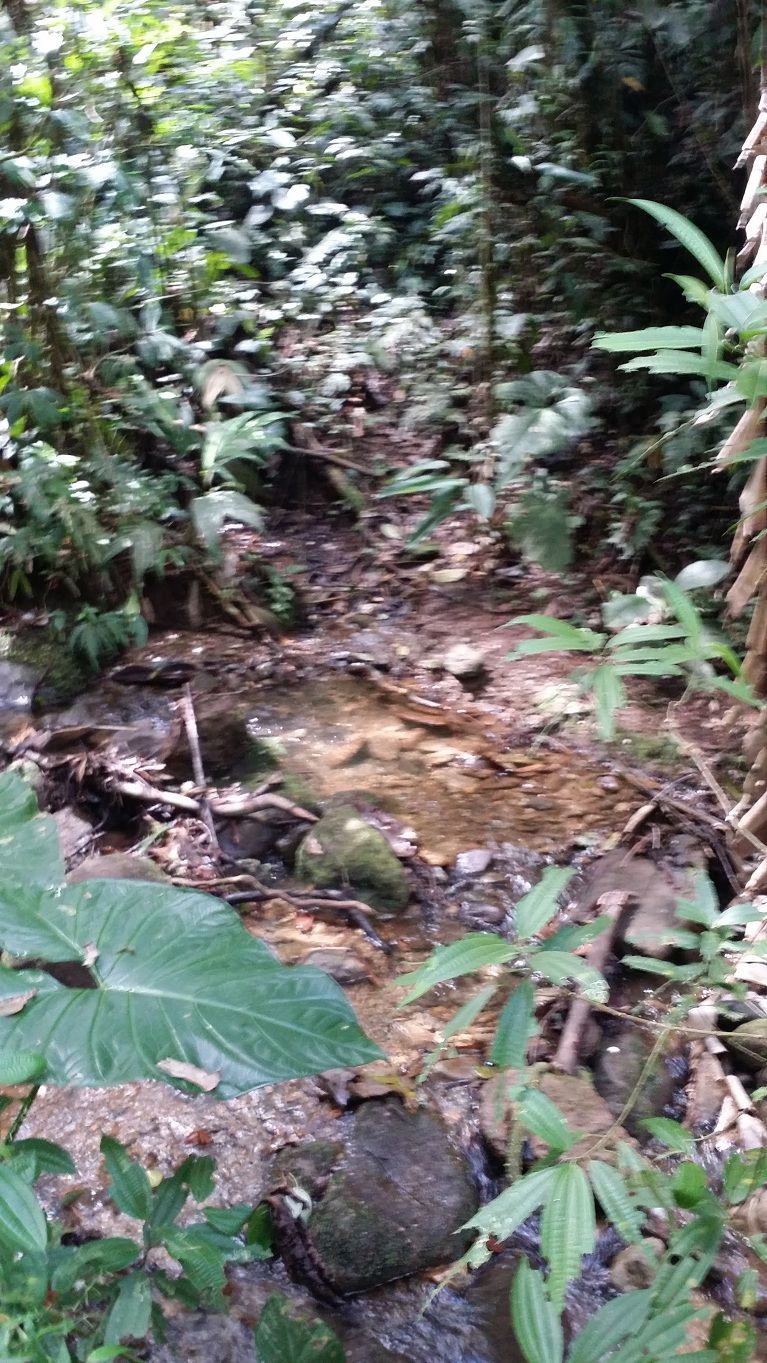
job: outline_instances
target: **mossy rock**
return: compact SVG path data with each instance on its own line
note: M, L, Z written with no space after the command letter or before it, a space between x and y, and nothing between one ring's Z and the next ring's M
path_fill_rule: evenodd
M366 822L351 805L342 805L327 812L301 842L296 855L296 873L298 878L320 889L341 888L362 899L383 914L393 915L404 909L409 899L408 881L400 862L381 833Z
M36 699L43 707L65 705L82 693L92 681L93 673L84 665L74 659L61 636L49 628L26 630L16 633L4 627L0 632L0 659L26 666L38 681L35 689Z
M743 1023L724 1039L727 1048L735 1055L742 1067L750 1071L758 1071L767 1064L767 1016Z

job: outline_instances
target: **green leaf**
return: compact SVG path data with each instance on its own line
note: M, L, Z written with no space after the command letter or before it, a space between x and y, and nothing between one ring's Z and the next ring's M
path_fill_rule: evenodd
M255 1344L258 1363L345 1363L346 1356L338 1339L328 1326L317 1320L308 1320L297 1313L292 1303L281 1294L273 1294L268 1299L262 1311L255 1332Z
M608 1002L609 989L606 981L600 973L581 958L565 952L547 951L542 950L530 955L528 963L532 969L554 984L562 984L572 980L580 985L583 996L591 1002L600 1003Z
M488 985L466 1001L457 1011L443 1029L441 1042L435 1049L424 1057L424 1064L418 1079L419 1083L423 1081L444 1050L446 1045L453 1036L468 1029L499 988L497 982Z
M652 1302L650 1291L645 1289L621 1294L604 1304L597 1313L577 1334L570 1347L567 1363L596 1363L607 1358L611 1351L625 1339L636 1336L642 1328L649 1316Z
M695 303L702 307L707 309L711 290L710 286L700 279L688 275L668 274L663 276L673 281L681 288L687 301Z
M500 1240L505 1240L549 1198L556 1170L551 1167L527 1174L517 1179L496 1198L482 1207L465 1225L462 1229L476 1229L487 1235L491 1235Z
M573 869L550 866L545 869L540 881L518 902L515 911L517 937L526 940L538 934L557 912L559 896L574 874Z
M638 356L618 367L624 372L632 372L644 369L657 374L686 375L695 375L700 376L711 382L716 379L726 382L733 381L737 382L740 375L738 367L720 360L712 363L702 356L683 351L662 350L645 356Z
M694 880L695 900L678 900L676 907L676 916L682 919L699 923L706 927L719 926L721 917L718 896L712 882L705 872L697 871ZM732 921L735 923L743 921L736 916ZM741 910L747 906L736 906Z
M674 1170L671 1182L672 1189L677 1205L687 1210L693 1209L705 1198L709 1197L708 1183L705 1171L697 1164L685 1161Z
M708 238L688 219L674 209L659 203L641 198L629 198L628 202L646 212L677 239L682 246L695 258L717 287L723 291L727 289L727 281L725 264Z
M247 933L235 911L221 901L170 886L121 881L90 881L53 895L13 885L0 883L0 940L11 953L55 962L88 960L97 988L68 988L41 971L0 971L0 998L37 991L16 1015L0 1018L0 1047L20 1046L46 1055L48 1083L102 1086L148 1078L169 1080L159 1062L183 1063L219 1077L215 1097L227 1098L261 1085L345 1065L363 1064L380 1056L380 1050L363 1035L341 990L330 977L311 967L284 967L264 944ZM191 1093L200 1089L179 1076L173 1084Z
M591 1160L588 1164L588 1173L595 1195L605 1214L627 1243L637 1243L641 1242L641 1231L643 1220L633 1201L623 1178L613 1166L598 1160Z
M111 1181L110 1195L119 1209L127 1215L142 1221L149 1219L152 1208L152 1191L148 1176L144 1168L136 1161L131 1160L125 1148L114 1138L104 1135L101 1140L100 1147Z
M511 1317L516 1342L521 1349L527 1363L561 1363L564 1351L564 1337L560 1317L546 1295L543 1277L539 1271L531 1269L528 1260L523 1256L513 1282L511 1293Z
M225 1235L234 1236L239 1234L252 1215L253 1209L250 1204L238 1204L229 1208L217 1207L204 1208L203 1213L207 1222L216 1230Z
M585 627L576 627L565 621L539 614L530 614L515 617L504 627L514 627L518 625L524 625L550 637L564 651L579 651L592 652L600 649L607 640L607 636ZM523 647L525 641L516 647Z
M541 1223L541 1249L549 1264L549 1292L553 1305L561 1309L567 1284L580 1274L582 1257L593 1249L595 1241L595 1219L593 1195L585 1174L576 1163L559 1164L554 1170L551 1187L545 1201Z
M12 1164L23 1163L29 1170L29 1181L33 1182L43 1173L51 1173L61 1175L75 1175L77 1171L74 1163L68 1152L57 1144L41 1138L25 1138L0 1148L0 1156Z
M519 982L504 1006L499 1018L490 1055L492 1063L502 1068L523 1069L526 1063L528 1043L538 1030L534 1015L535 1007L534 989L530 980L526 979Z
M422 966L415 971L398 977L395 983L408 988L408 992L400 1007L409 1004L439 983L468 974L491 964L501 964L519 955L519 946L508 943L492 933L473 933L450 945L437 948Z
M118 1344L125 1340L143 1340L149 1332L151 1321L151 1310L152 1302L150 1280L144 1272L138 1272L130 1275L121 1282L117 1296L107 1317L104 1332L105 1344Z
M36 798L29 786L15 773L7 772L0 776L0 883L7 877L32 885L51 885L63 883L65 873L64 861L60 853L58 834L54 820L50 816L38 814Z
M519 1106L519 1120L528 1131L542 1140L554 1151L559 1153L570 1148L578 1138L578 1134L572 1131L553 1101L539 1090L532 1088L525 1091Z
M7 1165L0 1165L0 1246L14 1252L32 1252L45 1250L47 1245L47 1226L43 1212L29 1184L25 1181Z
M659 326L641 330L616 333L597 333L592 341L593 346L608 352L645 351L660 349L689 349L703 344L703 329L689 326Z
M27 1050L5 1050L0 1052L0 1085L5 1086L18 1085L37 1082L41 1080L45 1070L45 1061L43 1056L39 1053Z
M596 668L591 676L590 683L595 700L598 729L601 737L608 742L615 737L617 712L626 704L626 694L618 673L613 663L608 663Z
M492 517L495 507L495 494L493 488L485 483L474 483L466 487L465 494L466 501L481 519L488 520Z
M55 1292L63 1295L72 1291L80 1281L91 1283L103 1278L108 1278L124 1270L136 1261L141 1253L141 1245L125 1237L105 1237L79 1245L62 1247L56 1253L58 1260L51 1277L51 1287Z
M263 527L263 516L260 508L245 495L236 491L228 490L216 490L195 498L191 506L192 522L199 537L210 550L215 550L224 524L228 521L250 526L260 531Z
M670 1119L659 1117L655 1118L644 1119L640 1124L653 1136L674 1153L692 1157L695 1152L695 1142L690 1132L678 1123Z

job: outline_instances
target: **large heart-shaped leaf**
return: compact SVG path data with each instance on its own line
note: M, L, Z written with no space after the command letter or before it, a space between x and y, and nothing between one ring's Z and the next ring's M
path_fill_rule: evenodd
M190 1093L200 1090L183 1066L194 1066L217 1097L228 1098L260 1085L377 1059L381 1052L363 1033L340 989L331 978L313 967L283 967L266 946L247 933L231 907L202 894L154 884L123 881L94 881L49 892L6 878L0 885L0 946L17 957L41 959L47 963L77 962L69 975L60 967L57 980L38 970L0 970L0 999L19 1004L0 1018L0 1049L19 1047L45 1055L47 1082L83 1086L112 1085L142 1078L169 1079ZM82 987L82 975L89 970L93 987Z
M0 882L9 874L32 885L55 885L64 880L65 869L59 846L58 832L54 821L49 815L39 814L34 792L16 773L6 772L0 776Z

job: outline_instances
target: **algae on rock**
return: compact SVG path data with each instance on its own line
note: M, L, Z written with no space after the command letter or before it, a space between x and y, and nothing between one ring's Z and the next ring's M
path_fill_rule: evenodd
M296 859L296 872L299 878L321 889L334 887L347 889L382 913L394 914L405 908L409 897L407 877L399 861L380 832L365 821L351 805L341 805L325 813L299 846Z

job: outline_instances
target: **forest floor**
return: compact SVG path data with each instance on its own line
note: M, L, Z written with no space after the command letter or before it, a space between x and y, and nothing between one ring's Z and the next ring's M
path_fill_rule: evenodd
M671 846L680 833L689 839L691 863L710 860L723 812L711 787L735 791L725 699L659 694L658 688L636 687L613 744L597 742L592 714L572 680L569 658L551 654L509 663L505 656L525 627L504 628L511 618L534 610L596 623L602 582L582 573L563 579L508 561L490 535L470 537L459 523L445 524L432 538L439 550L423 560L403 548L416 513L394 517L389 506L354 518L331 510L271 515L267 534L230 532L228 606L241 604L242 565L251 553L295 585L301 622L291 629L250 630L220 619L201 625L174 629L161 608L153 637L65 712L26 720L18 739L44 734L39 749L55 806L65 802L77 822L67 848L73 866L84 856L144 852L177 884L237 894L253 875L270 894L242 907L245 924L287 963L310 962L329 970L345 988L363 1026L387 1054L380 1065L258 1091L225 1104L148 1083L107 1090L42 1091L25 1133L57 1139L73 1152L79 1177L55 1185L91 1189L68 1203L65 1216L75 1234L120 1233L102 1183L99 1138L105 1131L123 1141L134 1155L166 1172L197 1147L217 1157L219 1202L254 1201L268 1189L272 1156L286 1146L339 1136L361 1104L396 1094L410 1111L425 1093L456 1144L470 1155L486 1194L498 1176L498 1134L482 1105L486 1050L495 1020L492 1011L456 1037L422 1088L417 1079L447 1022L473 986L444 986L401 1013L394 978L422 962L430 950L473 929L507 930L515 903L551 860L578 869L564 917L575 916L593 871L608 857L655 859L665 880L659 899L667 916L686 874ZM103 773L130 767L176 790L190 775L175 687L156 684L178 664L190 683L207 781L220 789L241 780L244 735L279 746L281 775L296 807L350 802L383 831L407 870L413 893L404 915L366 923L315 902L304 906L284 854L271 842L245 844L238 825L219 826L217 854L198 820L155 805L109 804ZM450 1296L423 1316L432 1273L368 1293L348 1320L329 1311L352 1360L437 1363L465 1356L489 1363L508 1358L506 1277L480 1301ZM243 1330L285 1270L260 1268L234 1273L233 1325L195 1326L197 1345L186 1342L187 1357L247 1358ZM536 1058L551 1059L564 1016L562 996L550 989ZM694 1078L675 1056L656 1111L684 1112L684 1084ZM575 1316L595 1310L594 1294L611 1290L606 1265L596 1263ZM621 977L611 1004L632 1004ZM271 834L290 833L291 816L281 816ZM599 1070L599 1044L588 1063ZM626 889L625 870L612 881Z

